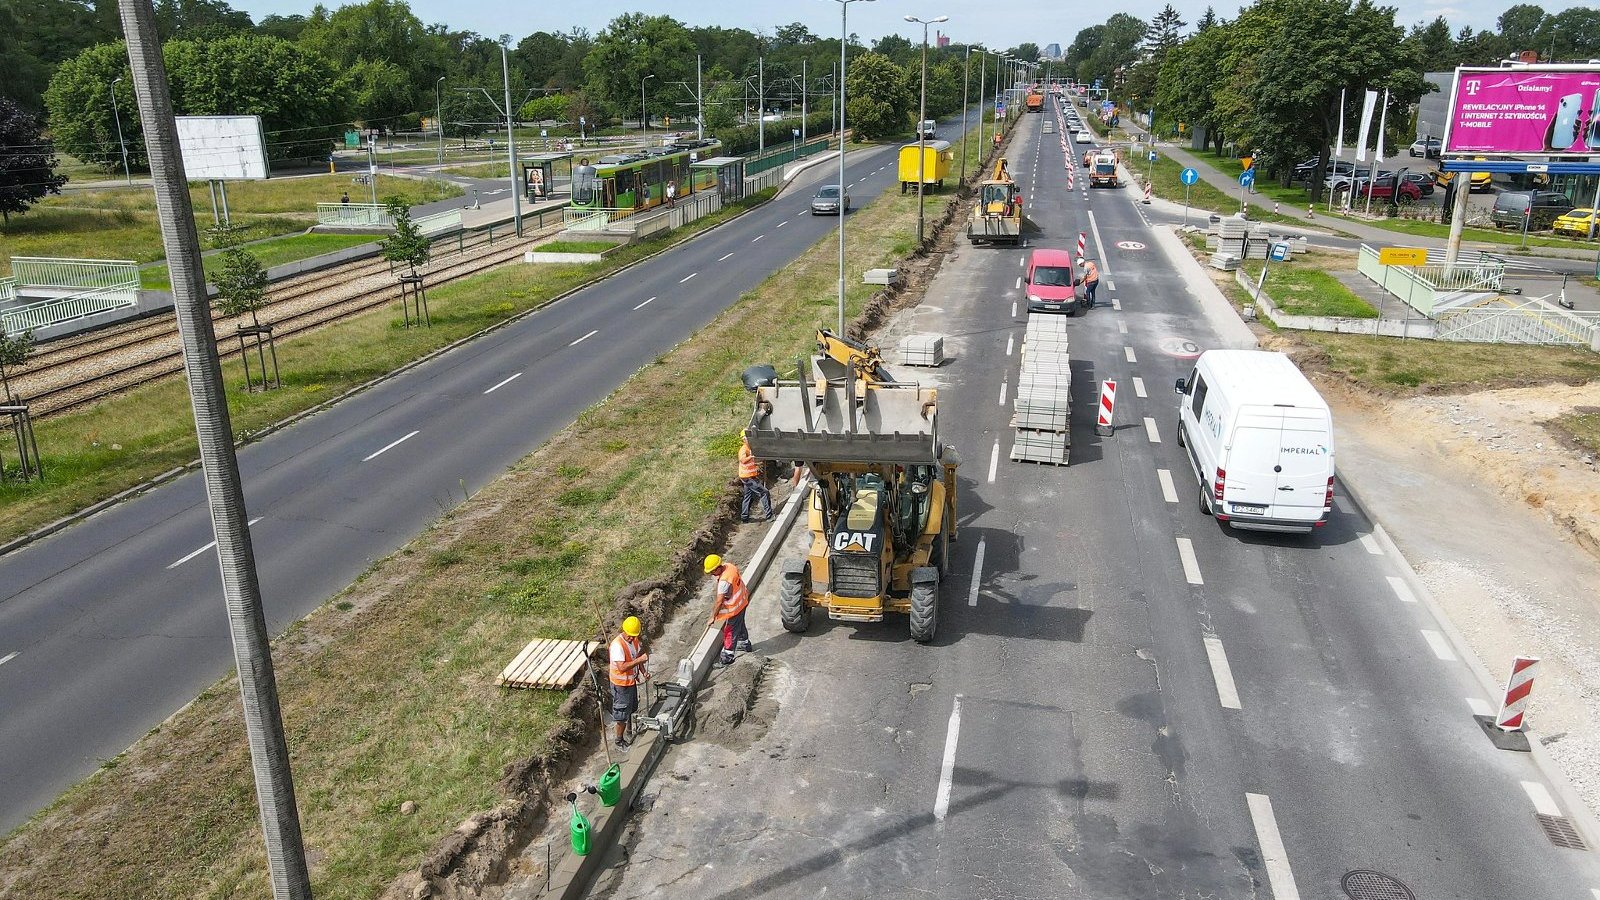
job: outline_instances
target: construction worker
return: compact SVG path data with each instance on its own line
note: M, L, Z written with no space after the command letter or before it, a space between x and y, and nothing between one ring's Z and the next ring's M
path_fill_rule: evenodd
M735 659L735 652L748 652L752 650L745 621L745 614L750 599L748 590L737 567L731 563L724 562L719 555L711 554L704 559L704 573L716 577L713 611L707 627L721 623L723 644L717 667L729 666Z
M641 642L642 623L636 616L629 616L622 622L621 631L611 642L609 649L609 674L612 687L612 708L611 715L615 729L615 746L623 751L629 748L626 732L627 725L638 705L637 684L643 674L642 669L649 658Z
M742 487L741 508L741 521L747 523L752 521L750 514L753 502L759 499L763 507L763 521L772 518L772 509L770 492L763 479L760 462L755 458L750 448L747 437L742 434L741 447L738 453L738 476Z
M1084 301L1086 308L1095 308L1095 295L1100 277L1099 269L1094 261L1079 257L1076 261L1077 266L1084 272L1080 282L1084 287Z

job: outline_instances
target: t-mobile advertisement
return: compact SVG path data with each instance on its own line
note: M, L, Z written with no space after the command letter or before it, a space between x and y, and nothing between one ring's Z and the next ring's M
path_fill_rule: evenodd
M1458 69L1444 152L1485 154L1600 155L1600 72L1530 68L1509 69Z

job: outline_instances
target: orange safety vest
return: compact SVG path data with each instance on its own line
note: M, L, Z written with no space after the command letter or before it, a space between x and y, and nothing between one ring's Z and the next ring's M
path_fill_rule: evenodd
M1092 261L1086 261L1084 279L1085 283L1098 282L1100 275L1099 270L1096 264Z
M642 653L642 644L638 639L620 633L610 644L609 655L610 660L609 673L611 684L624 687L637 685L638 676L636 668L624 671L619 668L619 664L625 664L637 658Z
M742 479L752 479L760 477L760 466L749 447L747 443L741 445L738 455L738 477Z
M747 608L750 598L748 590L737 567L730 563L723 563L716 587L717 595L717 604L714 619L721 621L729 619L741 613Z

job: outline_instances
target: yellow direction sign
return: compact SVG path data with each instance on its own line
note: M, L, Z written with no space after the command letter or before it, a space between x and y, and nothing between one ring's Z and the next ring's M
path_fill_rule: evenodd
M1379 260L1381 265L1410 266L1422 266L1427 264L1427 250L1423 248L1388 247L1379 249Z

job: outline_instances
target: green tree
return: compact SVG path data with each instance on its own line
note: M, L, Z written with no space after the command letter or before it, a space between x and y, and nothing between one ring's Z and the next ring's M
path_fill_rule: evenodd
M400 110L386 103L381 112L371 111L361 113L375 118L413 114L425 106L432 107L434 83L437 77L445 74L448 55L443 34L426 28L403 0L368 0L340 7L331 13L320 5L313 9L300 34L298 44L330 61L338 72L349 73L362 63L386 63L408 76L408 89ZM385 128L385 122L368 122Z
M223 266L211 280L218 292L213 305L225 316L232 317L250 315L253 326L260 327L258 312L267 305L268 274L255 255L242 246L243 228L225 226L215 230L215 244L222 247Z
M858 137L870 140L886 138L904 132L916 101L907 72L887 57L876 53L866 53L850 61L846 82L847 99L846 126L856 131Z
M913 43L910 39L898 34L891 33L881 37L873 43L871 50L875 53L882 55L899 65L906 65L911 63L914 58L920 58L920 43Z
M1184 123L1189 133L1202 128L1214 144L1221 147L1222 133L1217 96L1219 87L1226 83L1230 25L1214 25L1196 33L1167 53L1157 79L1154 103L1166 119Z
M1040 58L1040 49L1037 43L1031 42L1024 42L1009 50L1008 54L1016 58L1030 62L1038 62Z
M384 259L389 262L402 263L409 267L411 275L416 275L416 268L429 262L431 251L431 240L422 233L410 215L408 206L403 199L396 197L386 198L385 206L394 224L394 229L390 236L380 242Z
M297 14L289 15L281 15L274 14L264 17L256 26L256 31L261 34L291 41L295 41L299 39L308 21L306 16Z
M1517 4L1506 9L1496 20L1500 36L1512 52L1539 49L1541 29L1547 17L1542 7L1531 4Z
M159 0L155 5L159 34L164 42L174 39L217 39L233 34L253 31L254 25L248 13L234 9L223 0Z
M522 121L537 122L552 120L559 122L570 121L569 116L573 100L571 96L564 94L551 94L532 99L522 106L518 116Z
M5 332L3 325L0 325L0 393L0 398L14 402L15 398L10 392L8 368L14 368L22 364L32 352L33 336L31 331L24 331L18 334L12 335Z
M1431 71L1449 71L1457 65L1457 47L1447 22L1443 16L1437 16L1433 21L1425 25L1419 23L1411 28L1406 40L1413 45L1427 69Z
M86 0L0 0L0 96L10 96L26 108L36 112L43 110L43 94L57 65L75 56L87 47L113 40L120 34L113 15L109 27L94 5Z
M612 116L621 117L637 109L641 82L648 74L660 81L694 80L695 46L683 24L668 16L648 16L641 13L629 13L617 17L597 36L584 62L588 94Z
M1600 10L1591 5L1580 5L1569 8L1547 18L1542 28L1541 43L1550 61L1567 62L1578 62L1600 57Z
M172 41L163 48L176 108L182 115L260 115L270 160L324 159L333 141L341 134L345 114L334 71L327 60L294 43L256 34L240 34L213 41ZM53 123L60 121L56 106L51 106ZM123 115L123 128L127 129L129 116Z
M1212 7L1208 5L1200 18L1196 23L1196 28L1197 32L1203 32L1224 23L1219 18Z
M374 59L359 61L345 71L338 81L338 92L345 102L349 115L370 127L393 131L402 125L409 126L417 116L412 80L407 72L389 61Z
M25 212L46 194L58 194L68 177L55 173L56 157L44 139L40 123L36 117L11 100L0 96L0 220L9 223L10 214Z
M131 84L125 46L119 41L88 48L60 65L52 77L44 98L52 135L58 148L85 162L100 165L108 171L121 165L115 118L111 108L113 82L120 77ZM144 144L141 123L130 106L122 108L122 130L132 166L144 167Z

